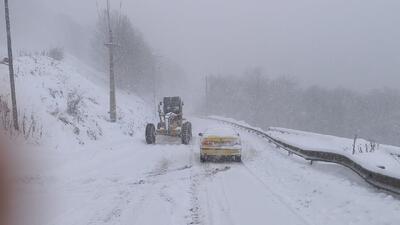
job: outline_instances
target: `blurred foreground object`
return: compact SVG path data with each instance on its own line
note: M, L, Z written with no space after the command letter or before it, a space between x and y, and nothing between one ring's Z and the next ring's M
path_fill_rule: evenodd
M3 137L0 137L0 225L8 225L12 224L11 222L11 218L14 213L12 209L12 202L14 198L12 179L13 169L15 165L13 165L14 161L10 154L9 148L7 143Z

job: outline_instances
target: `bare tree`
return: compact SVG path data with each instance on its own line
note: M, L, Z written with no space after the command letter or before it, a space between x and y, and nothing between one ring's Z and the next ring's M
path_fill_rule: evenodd
M8 56L9 75L10 77L11 95L12 103L13 123L15 129L19 131L18 116L17 103L16 99L15 80L14 76L13 59L12 49L11 30L9 12L9 7L8 0L4 0L5 8L5 12L6 28L7 36Z
M140 31L134 27L128 16L123 14L119 11L110 9L110 21L112 30L114 47L113 51L115 82L116 87L134 92L141 97L150 101L154 96L154 78L158 83L156 88L158 93L165 81L161 81L161 73L165 73L165 65L164 58L153 54L151 47L147 44ZM91 39L91 56L99 69L106 70L108 75L109 63L109 48L99 48L99 46L109 42L109 35L107 10L99 12L99 17ZM169 75L168 79L172 84L172 80Z

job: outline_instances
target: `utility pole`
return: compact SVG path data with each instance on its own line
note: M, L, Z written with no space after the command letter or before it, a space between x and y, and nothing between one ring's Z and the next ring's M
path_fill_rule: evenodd
M260 115L259 117L261 109L260 108L260 100L259 100L261 96L261 86L260 88L261 82L261 72L259 71L255 71L257 72L256 77L256 95L255 97L256 101L254 105L255 107L254 113L255 112L254 118L254 122L259 123Z
M205 82L205 89L206 105L206 114L208 117L209 113L209 96L207 95L209 95L208 91L209 89L208 85L209 87L208 80L208 75L206 75Z
M107 17L108 23L109 41L110 42L105 45L109 48L109 63L110 83L110 121L114 123L117 119L116 106L116 98L115 81L114 60L114 50L115 44L112 42L114 41L111 23L110 12L110 2L111 1L107 0Z
M8 0L4 0L5 10L6 29L7 35L8 56L9 75L10 77L11 95L12 105L13 123L15 130L19 130L18 118L18 114L16 96L15 80L14 76L13 57L12 50L11 29L9 11L9 7Z
M154 107L156 107L155 113L155 117L156 119L158 115L157 113L158 109L157 98L157 75L159 70L158 69L158 59L157 59L154 64L153 67L153 97L153 101Z

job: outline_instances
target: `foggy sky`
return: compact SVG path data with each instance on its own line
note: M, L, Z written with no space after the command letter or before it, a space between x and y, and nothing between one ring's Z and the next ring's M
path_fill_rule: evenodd
M386 86L397 87L400 82L400 25L400 1L394 0L377 1L371 0L257 0L123 0L122 12L128 14L157 54L166 56L180 65L189 76L199 77L208 74L216 74L220 73L237 74L250 67L262 67L269 76L287 75L296 78L300 83L324 85L329 87L344 86L362 90ZM42 3L46 12L54 15L65 14L84 27L89 27L95 20L97 15L96 0L14 0L14 4L31 2ZM119 1L112 0L114 8L119 8ZM104 0L98 0L100 7L104 6ZM42 27L41 32L52 35ZM34 17L43 16L41 12ZM30 24L34 24L29 17ZM24 29L16 28L20 31Z

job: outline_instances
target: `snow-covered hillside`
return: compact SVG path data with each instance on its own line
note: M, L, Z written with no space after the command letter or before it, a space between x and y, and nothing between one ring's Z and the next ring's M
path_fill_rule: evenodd
M148 110L144 102L134 95L121 91L117 92L118 105L124 107L118 107L118 123L114 124L108 122L108 88L104 79L105 75L85 65L75 58L70 56L60 62L44 56L23 56L15 59L17 99L19 108L20 117L33 115L38 121L39 126L44 128L42 142L54 148L80 149L85 145L101 139L111 139L122 135L129 136L134 136L139 127L143 127L148 115L152 115ZM9 99L9 89L8 70L6 66L0 64L0 94L3 99Z

